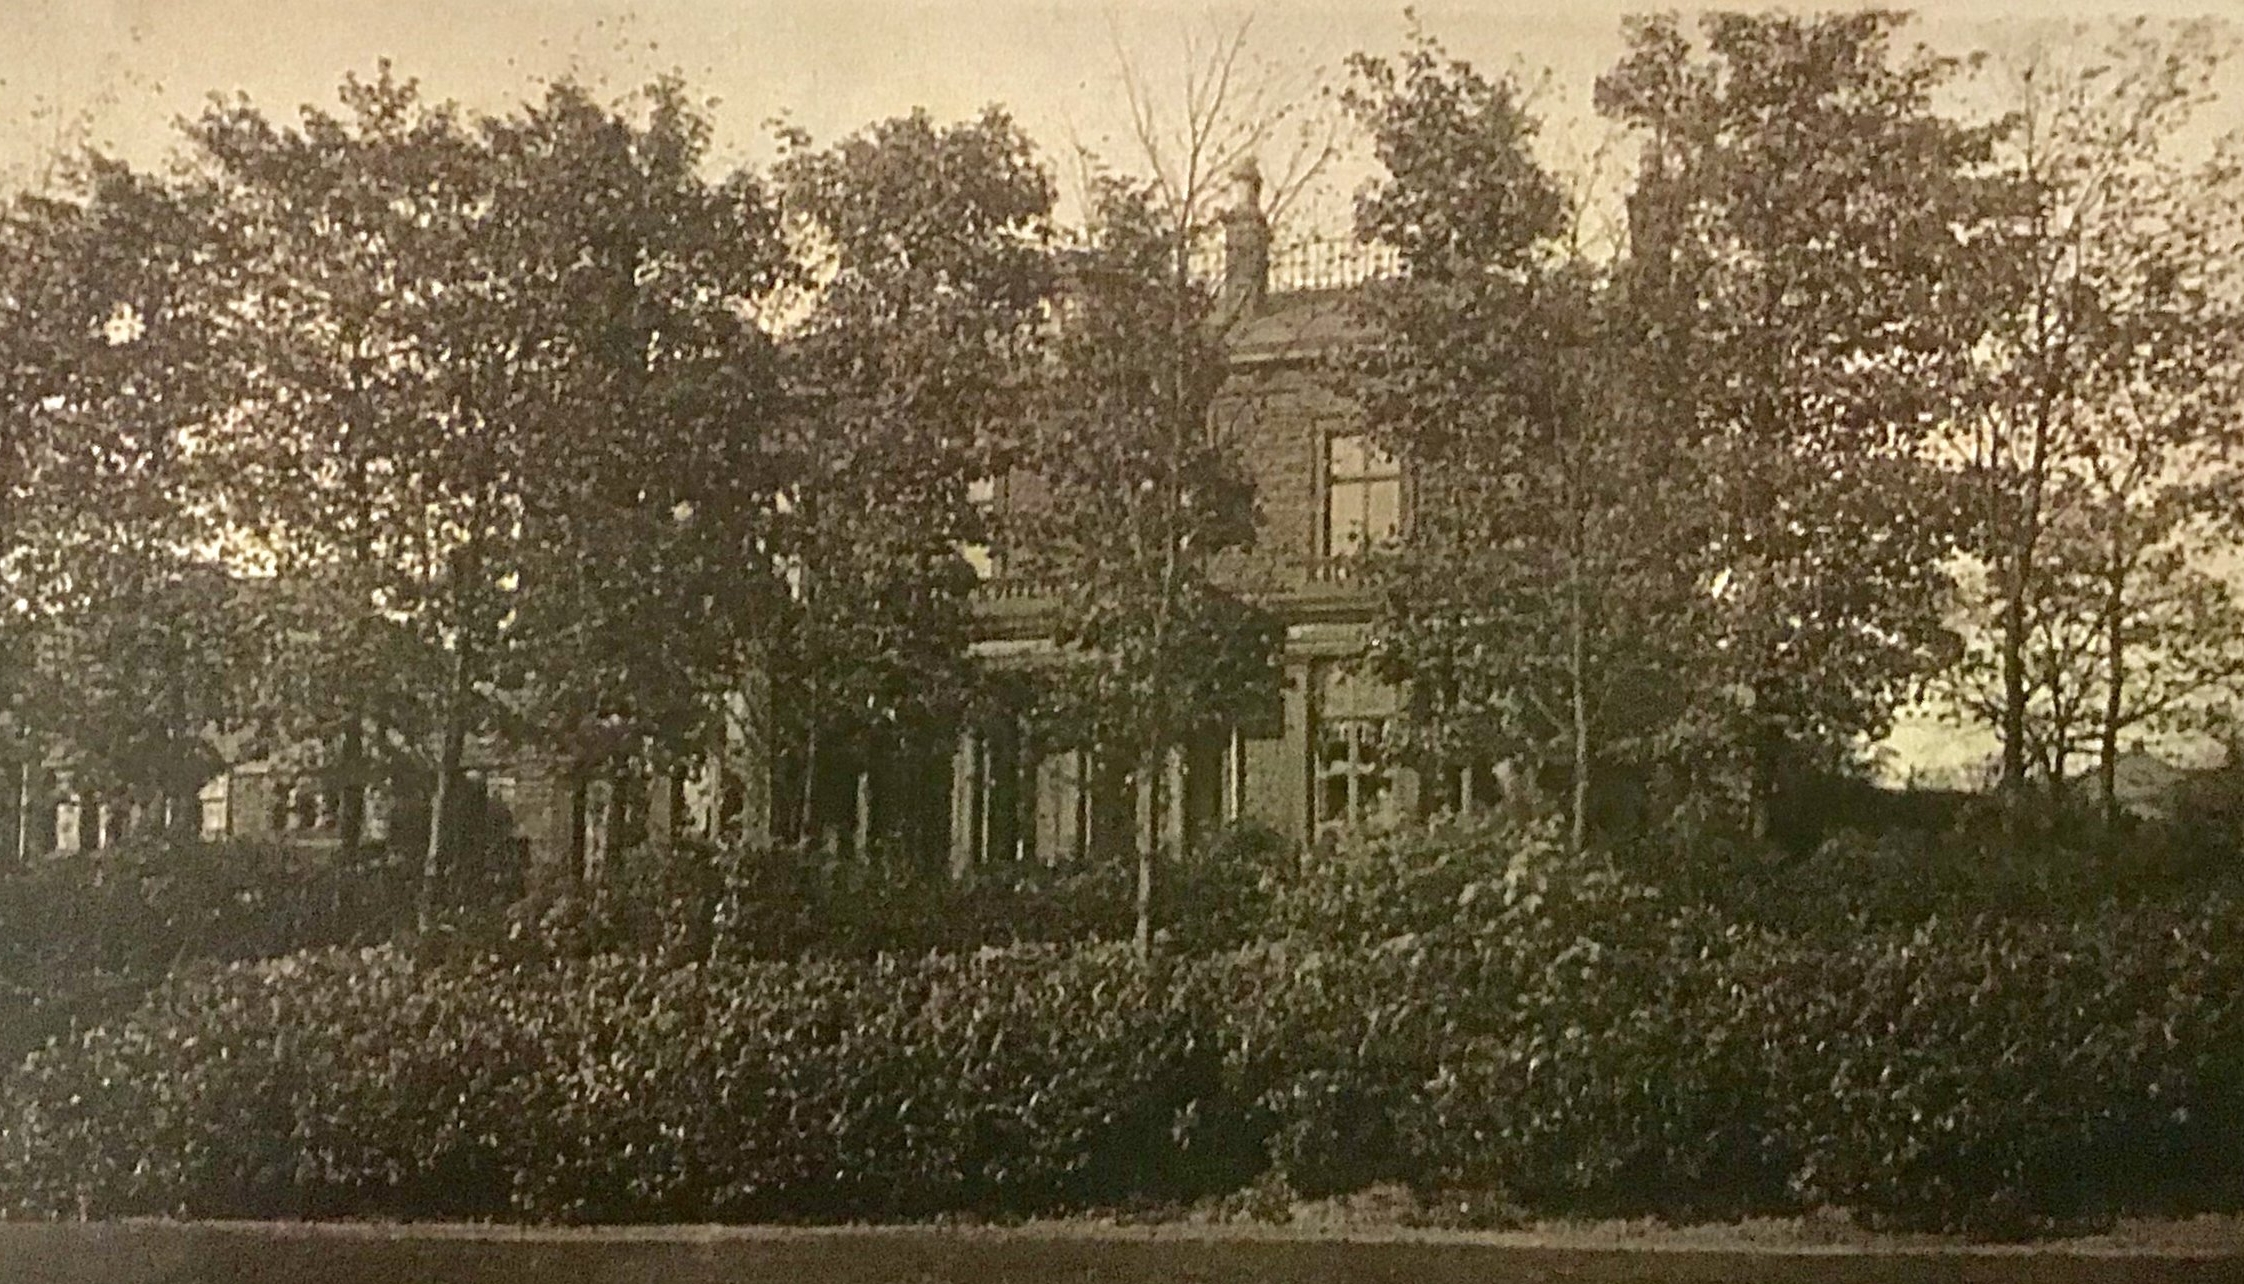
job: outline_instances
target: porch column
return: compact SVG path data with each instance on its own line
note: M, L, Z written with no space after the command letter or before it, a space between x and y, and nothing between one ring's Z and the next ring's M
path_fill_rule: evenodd
M751 662L738 688L727 693L723 761L716 803L721 814L728 789L738 789L739 809L728 837L752 849L769 845L772 835L772 767L775 749L769 674L760 663ZM708 833L714 838L720 832L713 824Z
M952 878L959 881L969 877L982 849L984 815L981 741L975 731L968 729L961 732L952 758L950 867Z

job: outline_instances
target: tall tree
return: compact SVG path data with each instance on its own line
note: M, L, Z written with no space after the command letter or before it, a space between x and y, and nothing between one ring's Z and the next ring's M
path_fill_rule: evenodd
M218 437L229 513L270 556L276 583L264 629L271 676L259 688L272 744L311 738L334 747L346 799L358 794L369 748L393 746L432 779L421 894L423 922L435 912L458 815L460 765L469 735L488 718L488 659L505 609L506 545L516 537L520 450L483 411L504 396L474 358L521 335L493 334L485 301L504 288L498 266L472 240L492 206L490 173L474 131L449 104L431 103L385 64L373 81L345 78L340 116L308 109L296 128L277 126L247 100L215 104L189 128L191 143L224 192L244 252L232 353L240 410ZM342 818L355 843L361 818L354 801Z
M224 223L238 263L222 346L235 410L215 438L214 500L262 574L252 632L259 657L244 691L257 734L251 745L284 763L323 770L338 797L339 834L348 855L363 841L365 787L403 767L427 768L438 693L445 689L444 644L425 595L446 519L434 504L428 463L444 410L429 303L446 286L445 254L434 250L444 191L454 189L473 145L455 110L426 100L384 66L375 81L344 80L340 116L309 109L296 129L278 125L248 101L215 102L186 128L192 156L222 194Z
M781 660L787 717L798 745L796 830L812 837L822 763L854 764L860 815L869 804L867 770L885 755L918 756L950 742L978 686L969 653L976 572L965 551L990 539L976 485L997 476L1023 422L1049 296L1052 183L1025 136L1003 111L992 109L971 120L942 126L923 113L886 120L823 150L796 134L777 174L786 210L820 277L808 313L789 340L791 375L801 403L785 550L795 572L796 610Z
M1005 546L1023 574L1050 587L1056 599L1051 637L1060 655L1040 676L1035 722L1047 744L1077 748L1146 793L1155 832L1137 841L1136 945L1142 956L1151 950L1168 830L1167 765L1172 755L1253 715L1274 688L1281 633L1270 616L1219 577L1224 555L1251 546L1254 530L1253 487L1232 436L1211 411L1228 369L1215 293L1192 274L1176 240L1185 223L1149 188L1111 179L1099 186L1095 221L1073 266L1043 406L1023 447L1022 466L1036 480L1037 496L1012 513Z
M384 70L374 82L345 81L343 118L312 111L298 130L278 129L247 103L213 109L194 128L199 152L222 181L251 269L238 288L237 419L224 440L234 464L223 492L276 564L267 708L277 741L309 737L332 747L351 802L370 751L390 744L426 768L434 782L424 867L424 908L446 874L465 746L479 735L554 754L573 772L620 744L674 760L707 731L712 691L737 678L747 637L769 616L772 481L767 431L776 416L776 360L750 312L780 278L784 259L770 205L754 182L702 175L708 130L674 83L654 85L639 112L603 106L566 83L505 118L465 119ZM346 841L356 840L358 816L345 808Z
M753 316L790 272L773 202L751 176L704 177L709 128L675 80L651 85L634 110L600 105L578 86L556 85L541 102L482 125L496 189L486 232L507 284L497 320L530 341L515 356L505 412L523 443L521 524L502 650L493 669L512 741L556 757L579 788L608 758L666 773L716 732L723 702L772 630L782 592L770 551L782 461L779 356Z
M77 190L19 199L0 232L7 240L6 417L9 423L6 569L15 607L18 715L46 744L68 749L79 785L191 832L198 790L215 768L211 735L231 720L233 586L215 562L216 515L199 501L195 478L223 402L215 393L211 356L219 316L210 193L199 184L174 185L99 157L88 157Z
M1231 23L1210 18L1182 29L1172 65L1176 79L1167 83L1154 76L1117 40L1114 53L1131 128L1129 161L1142 175L1153 207L1161 213L1172 254L1203 255L1228 212L1221 204L1238 172L1251 167L1263 181L1259 213L1274 227L1282 226L1299 204L1317 194L1322 179L1344 153L1344 119L1329 96L1317 92L1318 70L1266 59L1256 48L1252 13ZM1085 213L1095 216L1105 198L1102 160L1078 147L1085 183Z
M1959 287L1987 238L2004 189L1987 175L1994 132L1943 116L1934 98L1959 72L1955 60L1894 48L1900 14L1869 11L1823 16L1708 14L1698 48L1672 18L1632 21L1627 55L1597 86L1600 108L1633 128L1643 144L1623 275L1656 408L1701 454L1710 529L1704 672L1728 700L1709 709L1721 743L1735 748L1758 829L1786 766L1807 751L1828 757L1878 733L1914 682L1950 655L1944 562L1958 536L1955 500L1928 456L1927 439L1966 404L1972 354L1987 325L1978 300Z
M1693 530L1683 443L1631 403L1627 354L1608 315L1621 306L1596 266L1573 249L1579 213L1530 150L1535 127L1514 81L1486 77L1422 37L1398 63L1359 55L1347 101L1369 130L1387 175L1358 201L1358 236L1399 250L1405 274L1364 288L1364 314L1376 338L1350 366L1369 431L1419 478L1408 536L1376 563L1388 605L1373 644L1380 665L1409 690L1407 730L1428 766L1471 776L1479 762L1557 766L1569 778L1568 829L1576 850L1588 844L1593 774L1652 746L1679 711L1670 692L1689 665L1677 644L1687 636Z
M2207 520L2223 512L2238 424L2240 185L2234 148L2201 162L2186 159L2183 143L2231 46L2214 23L2155 28L2142 21L2035 42L2004 63L2000 89L2012 123L2000 159L2022 198L1994 252L1981 258L1981 293L2005 304L1982 352L1986 393L1959 435L1977 523L1973 550L1989 570L1977 625L1985 634L1959 684L1968 703L1985 712L2002 742L2002 780L2017 789L2038 766L2062 789L2062 760L2033 750L2067 738L2047 721L2065 710L2085 709L2099 768L2104 810L2116 811L2115 770L2123 735L2170 726L2236 673L2236 603L2206 562ZM2094 664L2036 665L2036 647L2054 638L2081 638Z

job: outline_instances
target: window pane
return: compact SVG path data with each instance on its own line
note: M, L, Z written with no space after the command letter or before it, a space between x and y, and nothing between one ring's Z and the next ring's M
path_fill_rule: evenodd
M1317 824L1321 825L1346 821L1349 778L1344 773L1324 777L1319 784Z
M1330 440L1330 458L1329 477L1336 479L1350 479L1364 476L1369 445L1363 435L1334 435Z
M1327 721L1319 727L1316 762L1315 821L1318 825L1345 820L1347 815L1349 779L1351 773L1347 722Z
M1357 722L1358 762L1366 770L1378 770L1381 759L1384 734L1384 723L1373 720Z
M1362 777L1359 786L1360 821L1375 828L1391 823L1392 817L1389 811L1389 779L1383 771L1367 770Z
M1400 464L1394 455L1374 445L1367 436L1360 434L1342 434L1329 437L1328 478L1335 480L1354 480L1400 476Z
M1328 491L1328 555L1341 556L1359 551L1364 545L1367 518L1365 484L1358 482L1336 483Z
M371 841L381 841L388 837L391 806L390 796L386 788L374 788L366 791L363 824L364 837Z
M1385 724L1379 719L1334 718L1320 722L1317 741L1315 820L1319 826L1336 823L1382 825L1391 822L1392 780L1383 750Z
M1362 538L1369 544L1375 545L1393 540L1399 533L1401 489L1399 479L1364 483L1364 514L1362 520Z

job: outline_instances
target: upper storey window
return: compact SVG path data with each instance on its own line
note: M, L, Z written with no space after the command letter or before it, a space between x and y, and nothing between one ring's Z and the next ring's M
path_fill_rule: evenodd
M1326 556L1339 557L1357 554L1396 538L1400 532L1402 504L1402 469L1396 457L1374 446L1367 436L1360 434L1339 434L1328 437L1324 534Z

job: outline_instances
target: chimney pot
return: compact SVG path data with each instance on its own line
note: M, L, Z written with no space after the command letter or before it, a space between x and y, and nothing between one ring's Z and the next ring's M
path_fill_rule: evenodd
M1224 265L1219 301L1222 316L1228 321L1247 315L1258 307L1267 293L1270 252L1270 231L1261 208L1261 177L1252 160L1242 163L1231 175L1232 201L1224 216Z

